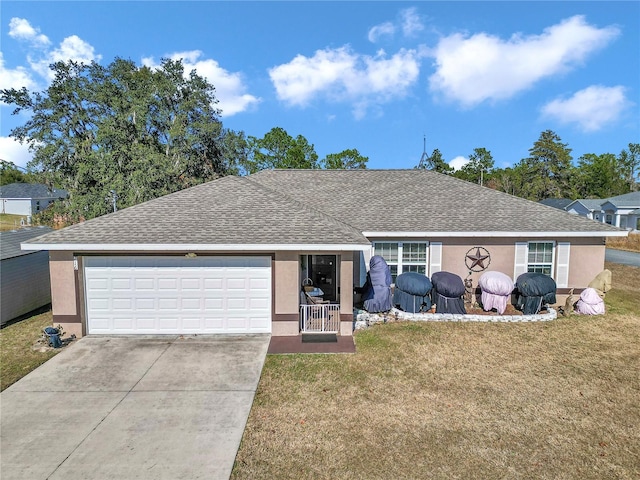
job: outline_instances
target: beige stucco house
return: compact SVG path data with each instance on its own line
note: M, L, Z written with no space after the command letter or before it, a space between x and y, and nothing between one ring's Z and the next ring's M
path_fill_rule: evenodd
M386 259L394 276L408 270L430 275L443 269L477 281L481 272L471 272L465 262L468 251L481 247L491 254L486 266L516 278L525 271L537 271L553 276L561 294L571 288L584 288L604 267L605 237L627 235L617 228L430 171L420 170L270 170L244 177L225 177L29 240L21 247L49 251L54 324L61 324L69 334L163 334L270 333L275 336L297 336L303 330L336 332L340 335L352 335L354 286L363 285L369 258L376 253ZM312 283L314 297L324 302L310 305L302 283Z

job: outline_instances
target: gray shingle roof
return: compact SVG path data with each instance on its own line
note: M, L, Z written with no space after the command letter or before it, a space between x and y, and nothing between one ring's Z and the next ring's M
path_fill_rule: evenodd
M563 199L553 198L548 198L550 199L546 199L539 201L539 203L552 207L559 209L564 209L573 202L571 199L561 198Z
M271 170L244 177L225 177L51 233L26 243L69 245L327 245L361 245L370 243L361 232L566 232L584 232L603 233L620 231L614 227L437 173L423 170Z
M35 198L39 199L44 198L66 198L68 194L67 190L57 189L50 189L45 184L25 183L14 183L3 186L0 186L0 198L22 199Z
M608 201L617 207L640 207L640 191L638 192L633 192L609 198L602 201L604 203Z
M33 253L33 251L22 251L20 246L21 242L37 237L53 230L49 227L41 226L43 227L25 228L8 231L0 231L0 260L8 259Z
M583 206L591 211L599 211L601 208L602 203L606 202L608 200L606 199L579 199L574 201L582 204Z
M251 179L297 200L312 202L314 207L340 219L362 231L409 232L609 232L618 230L614 227L534 202L431 171L415 169L411 170L270 170L251 175Z
M140 204L51 233L29 243L82 244L146 244L150 245L179 244L187 245L274 244L344 244L362 245L368 243L361 233L349 225L308 207L306 202L293 201L245 177L228 176Z

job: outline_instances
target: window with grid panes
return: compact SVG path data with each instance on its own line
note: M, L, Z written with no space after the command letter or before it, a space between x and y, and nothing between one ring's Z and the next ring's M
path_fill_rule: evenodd
M553 256L554 242L529 242L528 247L528 254L527 271L533 273L541 273L552 276L553 264Z
M402 245L402 272L414 272L422 274L426 274L427 252L427 245L423 242L404 242Z
M405 272L414 272L426 275L427 269L427 242L374 242L374 254L382 256L389 266L392 277L392 281L394 284L398 274Z
M392 278L392 283L395 283L396 278L398 274L398 242L374 242L374 254L382 256L386 262L390 269L391 274Z

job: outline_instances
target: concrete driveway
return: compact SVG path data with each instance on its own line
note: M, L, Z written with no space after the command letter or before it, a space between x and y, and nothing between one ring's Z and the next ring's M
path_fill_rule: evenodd
M229 478L258 383L269 343L269 335L240 336L84 337L1 393L1 451L0 475L2 479L66 479L225 479Z

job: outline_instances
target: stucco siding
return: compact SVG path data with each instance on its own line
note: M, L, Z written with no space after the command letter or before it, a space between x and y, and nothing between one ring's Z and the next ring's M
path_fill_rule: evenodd
M592 279L604 269L605 253L605 247L603 239L587 239L575 238L571 240L570 264L568 288L583 288L588 286Z
M298 314L299 308L300 277L299 270L299 252L276 252L274 266L274 301L275 305L274 314Z
M30 254L3 260L0 264L0 271L1 325L5 323L50 303L51 299L48 252L44 251L38 251Z
M77 298L77 291L76 278L74 266L74 256L72 252L58 251L51 251L49 257L50 262L49 266L51 283L52 307L53 321L55 325L61 324L67 334L74 334L79 337L84 334L80 311L79 310L79 298Z

